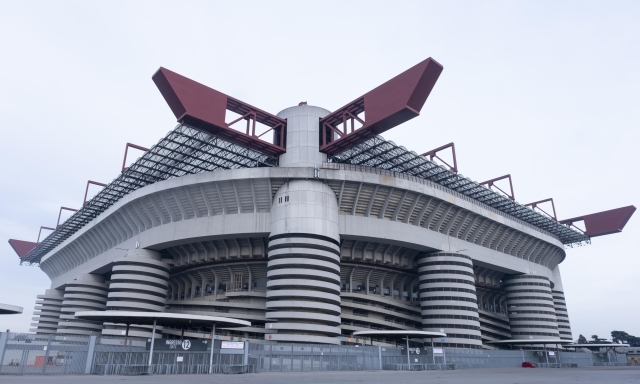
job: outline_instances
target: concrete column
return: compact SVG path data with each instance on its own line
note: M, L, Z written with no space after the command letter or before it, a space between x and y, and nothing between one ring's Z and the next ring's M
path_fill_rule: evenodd
M478 309L472 260L469 256L458 253L439 252L418 256L419 287L423 329L427 331L440 332L441 328L447 335L445 346L452 347L478 349L482 347Z
M4 357L6 345L8 337L8 333L6 332L0 332L0 374L2 370L2 362L4 361Z
M85 374L90 374L93 363L93 359L97 337L98 336L92 335L89 340L88 350L87 355L85 369Z
M108 294L107 309L112 310L125 310L159 312L164 312L166 303L169 280L169 265L161 261L161 257L158 252L141 249L133 249L128 252L126 256L118 258L114 260ZM131 325L129 336L151 338L151 327L142 325ZM110 325L108 329L103 330L103 334L116 335L122 335L126 325ZM158 327L159 332L162 327Z
M319 151L320 138L319 133L319 119L331 113L323 108L306 105L288 108L278 113L278 116L287 120L286 153L280 156L279 161L280 167L320 167L327 159L327 155Z
M31 330L39 334L43 334L56 333L58 328L63 300L63 291L58 289L47 289L43 295L38 295L37 298L36 305L34 308L34 315L33 320L37 322L31 324L36 328Z
M318 180L296 180L282 186L276 194L271 208L272 230L269 238L267 284L266 327L278 333L265 336L267 340L289 342L307 342L339 344L340 326L340 246L337 199L330 187ZM277 115L287 120L286 153L279 157L280 167L310 167L319 168L326 159L326 154L320 152L319 119L329 114L328 110L307 105L286 108Z
M57 333L61 334L88 335L92 333L100 333L103 327L102 323L98 322L75 319L74 312L85 311L105 310L107 301L108 286L105 282L104 277L100 275L86 274L79 276L65 285L64 292L64 299L62 303L60 318L58 325Z
M313 180L296 180L282 186L276 194L272 208L272 220L268 256L266 319L266 329L276 330L277 334L266 335L266 339L273 341L339 344L340 327L340 260L338 210L337 201L334 193L328 186L321 182Z
M503 277L503 287L506 294L507 306L511 332L513 339L559 339L559 333L551 287L551 282L548 277L536 275L516 275Z
M562 281L559 266L557 266L553 271L553 279L554 285L552 289L552 293L556 317L560 338L564 340L573 340L571 328L569 319L565 297L564 295Z

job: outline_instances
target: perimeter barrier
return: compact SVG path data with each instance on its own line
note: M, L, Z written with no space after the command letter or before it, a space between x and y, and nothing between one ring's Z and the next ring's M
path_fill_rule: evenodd
M615 366L626 365L626 355L584 352L511 350L492 350L424 347L409 349L409 355L405 348L359 345L337 345L286 343L241 342L236 349L223 349L220 340L193 339L186 350L181 347L184 343L163 343L166 339L156 339L152 362L149 366L149 344L147 339L121 336L79 336L59 334L29 334L0 332L0 375L96 374L100 375L193 374L232 374L270 372L393 370L400 371L445 370L472 368L487 368L520 367L523 361L535 363L538 367L563 368L582 366ZM213 344L213 358L210 352Z

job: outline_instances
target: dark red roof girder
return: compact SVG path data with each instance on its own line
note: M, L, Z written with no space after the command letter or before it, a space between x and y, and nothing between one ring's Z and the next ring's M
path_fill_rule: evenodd
M559 223L564 224L571 225L576 222L583 221L585 228L585 235L589 237L596 237L621 232L635 211L636 210L635 206L628 206L573 218L559 221Z
M16 253L21 259L26 255L33 249L36 247L37 243L33 242L18 240L14 239L10 239L8 242Z
M218 135L228 140L260 151L268 155L277 156L286 152L284 145L280 146L259 139L255 136L244 133L229 127L226 120L226 109L242 115L254 112L256 121L271 128L282 126L286 129L286 120L280 118L267 112L236 99L162 67L151 77L171 109L178 121L210 133Z
M382 133L419 115L422 108L432 90L444 67L432 58L429 58L400 74L320 120L321 130L325 124L334 127L343 122L343 113L348 112L355 115L364 111L365 117L363 126L332 141L330 137L323 141L320 151L331 155L342 151L371 137Z

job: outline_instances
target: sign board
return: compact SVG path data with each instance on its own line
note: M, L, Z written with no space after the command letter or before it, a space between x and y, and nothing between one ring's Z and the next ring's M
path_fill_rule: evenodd
M244 342L238 342L226 341L222 341L221 344L221 349L244 349Z
M441 340L440 338L441 342L445 342L445 338L441 338Z
M555 356L555 352L553 351L549 351L549 356Z
M183 356L177 356L177 360L175 361L179 362L183 362Z
M154 343L154 350L175 351L183 352L184 351L206 351L209 344L207 340L191 340L169 339L156 339ZM150 351L150 344L151 346L150 339L146 343L146 349Z
M433 348L433 353L436 354L443 354L444 352L443 353L443 348Z

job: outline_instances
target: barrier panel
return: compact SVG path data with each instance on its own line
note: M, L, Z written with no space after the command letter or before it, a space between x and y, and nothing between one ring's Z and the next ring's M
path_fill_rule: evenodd
M69 336L53 334L42 335L36 334L2 333L4 341L0 355L0 374L11 375L39 374L43 375L58 374L84 374L88 351L89 336Z
M557 351L551 356L547 351L497 350L438 348L435 356L431 347L410 348L408 357L406 349L379 346L284 343L245 343L243 349L223 349L219 340L207 344L206 350L182 350L169 344L168 348L154 351L151 365L149 365L149 353L146 339L120 336L77 336L53 334L25 334L0 332L0 375L55 374L139 375L152 374L164 375L173 374L243 374L265 372L340 371L387 370L449 370L453 369L519 367L526 361L547 368L567 368L583 366L627 366L626 355L620 354ZM211 346L213 346L213 358L211 363Z

